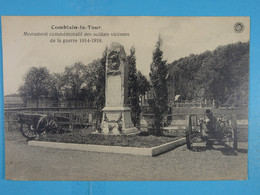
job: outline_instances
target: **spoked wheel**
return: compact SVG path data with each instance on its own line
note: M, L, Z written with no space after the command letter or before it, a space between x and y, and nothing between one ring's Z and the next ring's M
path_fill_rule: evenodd
M38 133L42 135L47 134L54 134L59 132L60 128L60 126L56 118L52 116L46 116L42 117L39 121L37 125L37 129Z
M195 115L187 115L186 118L187 123L186 128L186 144L188 149L192 149L194 141L195 141L196 135L195 136L196 132L197 120L197 116Z
M36 129L32 126L34 125L21 124L20 128L20 132L21 132L23 136L30 140L36 139L35 138L37 135Z

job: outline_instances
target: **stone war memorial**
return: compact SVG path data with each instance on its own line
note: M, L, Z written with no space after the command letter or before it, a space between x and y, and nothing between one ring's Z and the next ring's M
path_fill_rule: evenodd
M106 101L105 102L105 106L103 109L103 114L100 133L105 134L130 134L138 132L138 128L135 128L131 120L131 111L128 104L128 77L129 67L126 58L126 54L123 46L117 42L113 42L108 49L106 60L106 76L105 97Z
M41 16L2 16L4 86L4 118L5 156L5 178L10 180L85 181L164 181L181 180L246 180L248 167L248 121L250 34L250 17L178 17L100 16L96 17L82 16L61 16L57 17Z

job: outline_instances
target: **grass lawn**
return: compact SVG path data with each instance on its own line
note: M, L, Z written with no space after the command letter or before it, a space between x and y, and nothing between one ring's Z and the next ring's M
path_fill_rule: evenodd
M96 134L84 133L79 131L79 132L68 133L62 134L47 135L46 137L40 137L39 140L40 141L58 142L65 143L88 144L99 145L119 146L130 147L139 147L148 148L160 145L179 139L181 137L165 135L166 136L157 136L140 134L138 135L108 135Z

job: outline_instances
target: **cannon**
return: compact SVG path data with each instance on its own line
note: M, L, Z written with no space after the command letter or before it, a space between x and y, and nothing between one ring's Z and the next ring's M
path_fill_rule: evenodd
M195 143L204 142L206 142L206 147L212 147L213 143L218 142L236 150L237 150L238 145L237 136L237 124L236 115L234 114L230 117L229 118L225 116L218 118L216 118L216 120L213 126L209 124L209 122L204 118L199 119L197 115L193 114L191 115L187 115L186 118L186 144L188 149L193 150L195 146Z
M58 121L57 118L54 117L49 115L35 114L27 113L21 113L17 114L18 119L18 123L20 123L20 131L23 136L31 140L35 139L37 135L49 134L53 134L62 132L62 130Z

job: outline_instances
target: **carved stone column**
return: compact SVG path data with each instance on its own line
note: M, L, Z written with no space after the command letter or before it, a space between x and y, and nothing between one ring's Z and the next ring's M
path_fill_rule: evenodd
M128 64L126 60L126 56L125 51L123 46L118 43L114 42L109 46L106 62L106 80L105 95L106 99L105 106L103 109L103 116L101 126L101 133L108 134L126 134L138 132L138 128L135 128L131 120L131 111L128 104L128 68L129 70Z

